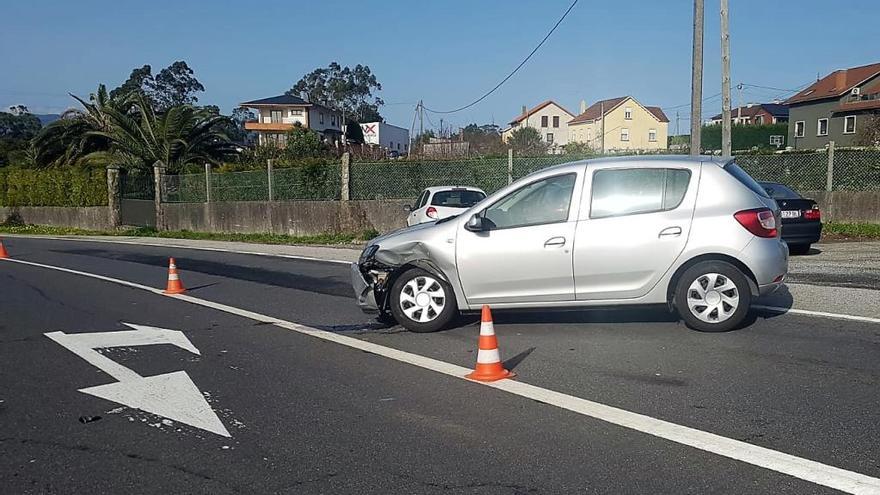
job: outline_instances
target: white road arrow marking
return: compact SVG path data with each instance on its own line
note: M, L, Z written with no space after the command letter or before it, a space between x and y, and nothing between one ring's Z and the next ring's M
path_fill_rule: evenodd
M124 323L134 331L122 331L68 334L63 332L50 332L45 335L98 368L107 373L119 382L82 389L78 391L151 413L226 437L231 436L186 372L180 371L148 377L144 377L99 353L94 349L116 347L161 344L171 344L198 355L199 351L181 331Z

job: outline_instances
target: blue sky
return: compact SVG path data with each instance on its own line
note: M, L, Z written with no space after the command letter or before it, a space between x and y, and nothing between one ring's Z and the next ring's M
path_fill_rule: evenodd
M60 111L73 104L66 92L87 95L101 81L114 88L136 67L150 63L155 71L179 59L187 60L206 89L199 103L219 105L226 113L241 101L283 93L304 74L333 60L349 65L368 64L384 86L380 96L389 104L381 111L389 123L410 127L415 102L423 98L427 107L442 110L467 104L497 83L536 45L572 0L548 0L493 2L485 0L300 2L265 0L259 2L193 1L6 0L0 4L0 109L21 102L37 113ZM692 5L690 0L603 2L582 0L534 58L497 92L468 111L442 117L454 127L472 122L503 124L519 113L521 105L532 105L549 98L577 113L579 102L630 94L645 104L666 107L675 131L675 106L689 103ZM783 89L798 88L835 69L880 61L880 10L867 8L865 2L831 2L814 0L732 0L731 5L732 81ZM718 0L707 0L704 96L720 92L718 25ZM745 101L766 101L785 92L750 88L742 95ZM720 109L720 97L705 104L704 118ZM689 108L679 108L685 133ZM435 127L441 116L429 116Z

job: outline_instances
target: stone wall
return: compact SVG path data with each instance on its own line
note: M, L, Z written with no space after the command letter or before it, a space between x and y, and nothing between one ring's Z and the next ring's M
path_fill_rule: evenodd
M38 207L23 206L19 207L0 207L0 223L16 223L68 227L90 230L107 230L111 228L110 210L107 206L87 207Z

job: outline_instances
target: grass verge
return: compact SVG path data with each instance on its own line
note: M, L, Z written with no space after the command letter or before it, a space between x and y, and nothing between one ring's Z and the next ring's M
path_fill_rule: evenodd
M836 223L830 222L823 225L823 240L876 240L880 239L880 224L856 223Z
M211 233L187 231L160 231L150 228L139 228L116 231L100 231L63 227L28 225L0 225L0 233L13 234L52 235L126 236L183 239L229 241L264 244L295 245L341 245L362 243L380 234L373 230L356 233L325 234L306 236L297 236L263 233L249 234L227 233Z

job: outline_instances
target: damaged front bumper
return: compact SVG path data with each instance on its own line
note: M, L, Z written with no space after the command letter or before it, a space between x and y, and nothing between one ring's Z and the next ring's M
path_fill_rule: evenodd
M379 307L376 300L376 294L374 288L375 282L371 280L370 282L367 281L358 263L352 263L350 268L351 272L352 285L354 290L358 306L366 313L374 314L379 312Z

